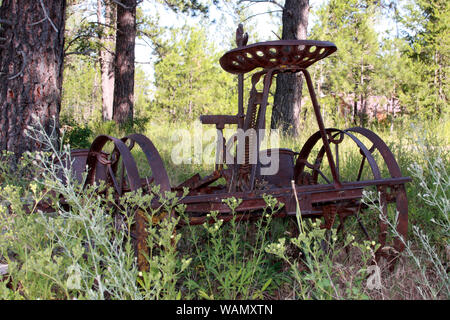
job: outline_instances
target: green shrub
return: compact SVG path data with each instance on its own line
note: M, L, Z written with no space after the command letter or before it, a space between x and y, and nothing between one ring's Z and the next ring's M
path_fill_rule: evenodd
M68 144L74 149L87 149L89 148L93 138L93 132L90 127L86 125L80 126L78 125L66 131L64 135L63 144Z

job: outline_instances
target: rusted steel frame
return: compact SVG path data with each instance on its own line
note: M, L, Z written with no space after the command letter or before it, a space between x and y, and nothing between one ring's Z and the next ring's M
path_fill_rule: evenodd
M405 247L405 244L407 240L408 228L408 203L405 186L402 183L401 185L393 186L397 188L397 194L395 198L397 211L399 215L398 218L397 230L399 234L403 236L403 241L396 237L394 240L394 248L399 252L403 251Z
M163 197L166 191L170 191L171 189L170 181L167 173L165 169L164 164L157 150L151 140L145 136L141 134L132 134L120 139L125 143L129 140L138 144L144 153L147 159L149 165L152 171L152 176L154 184L160 185L160 191ZM139 178L139 185L141 181Z
M401 171L395 158L390 149L378 135L367 129L359 127L356 127L345 130L358 133L366 137L376 146L388 168L391 177L396 178L402 177ZM403 236L405 243L407 239L408 223L408 202L405 187L402 183L394 187L396 192L395 198L398 216L397 232ZM397 251L401 252L404 248L404 243L400 239L396 238L394 240L394 246Z
M238 76L238 115L237 113L238 121L238 127L239 129L243 128L244 124L244 116L245 118L244 111L244 101L243 103L244 97L244 92L243 94L244 88L243 90L244 84L244 74L240 73Z
M402 177L401 171L396 161L394 156L389 148L381 138L372 131L365 128L359 127L353 127L345 130L347 132L355 132L360 134L364 136L370 140L378 150L382 156L388 168L389 172L392 177Z
M227 149L226 142L227 144L225 137L223 136L223 132L221 128L220 133L221 131L220 137L222 141L221 140L221 144L219 144L219 136L218 138L217 145L217 149L218 155L216 155L216 159L219 161L216 160L216 170L222 171L223 169L224 171L224 165L226 161L227 153ZM222 150L220 150L219 152L220 146ZM219 158L220 156L221 154L221 158Z
M165 198L165 192L170 191L171 189L170 181L159 153L150 139L141 134L132 134L120 139L124 143L131 141L130 150L136 142L144 153L152 172L152 176L151 179L154 185L160 185L160 196ZM137 255L137 261L139 270L148 270L149 266L145 253L148 249L147 238L148 240L148 234L146 227L149 222L147 217L144 211L137 208L134 213L134 223L133 230L136 238L135 243ZM141 187L142 180L139 177L138 181Z
M196 173L196 174L192 176L174 188L176 190L181 190L185 187L189 188L190 189L195 189L197 185L201 179L201 177L199 173Z
M265 208L265 203L262 196L264 194L269 194L273 196L283 203L288 204L293 195L291 188L281 188L279 189L267 190L249 193L250 192L244 192L229 194L202 195L188 196L179 201L187 206L186 211L191 212L207 212L216 210L222 213L228 213L230 210L227 205L223 203L223 200L232 197L242 199L243 203L235 210L240 211L260 209ZM356 183L344 183L341 189L337 190L331 185L325 185L329 188L318 188L314 185L310 186L298 186L297 193L300 202L305 201L312 203L316 203L332 201L340 201L352 199L360 199L362 196L362 191L363 187L371 185L396 185L405 183L410 180L404 178L396 178L392 179L376 180L363 181Z
M347 188L347 189L334 190L319 192L309 192L297 193L297 199L293 196L291 197L289 202L286 205L286 210L288 215L296 215L297 201L298 198L298 203L300 210L302 216L307 216L311 214L315 211L315 207L312 205L322 205L326 203L335 202L339 202L342 208L345 204L345 201L350 201L357 200L362 198L362 194L363 188Z
M268 101L269 92L272 82L274 74L276 74L278 70L277 68L271 68L273 69L266 70L266 73L264 77L264 82L262 100L261 99L260 109L257 128L260 129L265 129L265 118Z
M252 75L251 81L252 85L246 115L244 121L243 127L244 133L250 129L254 129L257 110L257 105L261 103L258 99L259 92L256 90L256 86L260 79L267 71L263 70ZM244 144L244 163L240 164L236 162L230 167L234 170L231 176L231 181L229 189L230 192L234 192L238 188L242 188L242 184L244 183L243 178L248 169L250 165L250 161L249 157L251 137L248 137L248 144L246 135L244 137L244 141L238 142L239 143ZM231 148L233 142L235 142L235 138L231 137L229 141L231 141L230 148ZM235 148L239 148L238 144L235 144ZM248 182L248 176L246 182ZM227 150L228 152L228 145Z
M215 171L218 171L223 169L223 165L226 159L226 153L224 152L225 148L225 144L226 142L224 137L223 136L223 128L216 125L217 134L216 149L216 156Z
M331 128L326 130L326 132L331 135L331 139L338 135L347 136L351 138L356 144L360 149L361 153L368 162L371 168L374 179L381 179L381 174L378 166L370 151L365 146L359 139L352 134L346 131L347 130L342 130ZM323 145L316 158L314 165L318 164L318 160L321 163L324 154L326 149ZM312 137L314 136L316 140L316 144L319 139L320 139L318 135L321 132L316 132ZM300 162L304 159L306 162L308 156L312 149L310 148L305 160L304 158L301 159L299 158L296 160ZM317 178L317 173L313 178L313 180ZM330 134L335 133L334 136ZM340 139L341 142L344 139ZM301 153L303 157L305 155ZM337 172L338 176L339 174L338 170ZM356 180L359 181L359 179Z
M69 158L62 158L63 167L70 168L78 182L82 183L82 175L86 168L86 163L87 157L89 153L89 149L74 149L76 150L71 150ZM101 180L105 180L107 175L107 169L106 165L108 154L104 152L102 152L97 155L97 165L96 172L95 181ZM65 176L64 177L61 171L58 175L66 184L67 182Z
M219 61L223 69L231 73L236 74L249 72L259 67L267 69L282 66L294 66L298 68L306 68L336 51L337 49L333 43L324 41L304 40L281 40L277 41L273 41L257 43L234 49L229 51L222 56ZM314 47L315 50L310 50Z
M248 106L243 129L244 131L253 128L254 124L252 121L255 116L256 118L256 106L261 103L258 98L259 93L256 88L256 86L259 82L262 76L267 74L268 70L263 70L253 74L251 79L252 87L250 91L249 103Z
M122 163L126 170L130 191L135 191L141 187L141 182L136 164L129 149L123 141L116 138L104 135L102 135L97 137L91 145L87 160L88 174L86 184L94 184L95 171L97 160L95 154L96 152L100 152L104 146L108 141L112 141L120 154L122 158ZM133 234L136 236L135 243L135 251L137 255L137 261L139 270L148 270L148 263L144 253L148 247L147 244L147 232L145 231L147 219L142 211L136 210L134 213L134 223L132 229ZM109 173L116 187L116 184L114 174L112 168ZM122 190L116 190L119 195L122 194Z
M338 201L356 199L360 199L362 196L362 192L363 188L358 188L353 187L349 188L333 191L315 192L307 193L303 193L299 195L299 200L301 200L303 195L309 195L312 204L313 203L325 202Z
M88 169L86 183L84 184L92 184L95 182L95 178L97 165L97 153L101 152L105 144L110 141L113 142L115 147L119 152L122 157L123 163L127 171L128 180L130 189L134 191L140 187L140 181L137 167L131 154L131 153L125 143L118 139L110 136L104 135L99 135L93 142L89 150L87 158L86 163Z
M223 219L225 223L230 220L235 216L239 220L255 220L262 217L260 211L266 207L265 201L262 197L257 199L244 200L234 214L226 204L220 203L215 203L211 204L205 203L200 203L191 205L187 205L186 211L189 212L191 207L195 212L202 212L206 213L212 211L216 211L220 214L216 219ZM349 193L347 194L341 194L332 196L332 192L336 195L337 191L325 193L321 196L317 195L310 197L312 204L318 204L319 206L306 211L302 210L301 213L303 217L310 217L314 216L319 217L323 215L323 206L319 205L328 201L335 201L340 200L340 204L344 201L350 201L362 198L361 197L362 189L352 189L344 191ZM190 224L192 225L201 224L205 222L211 222L210 218L204 216L194 217L190 216L187 222L183 220L182 225ZM273 215L273 217L283 217L291 215L295 215L295 211L291 213L284 209ZM289 199L286 197L276 197L280 202L285 204L289 202L292 197ZM298 201L302 201L301 197ZM344 206L342 210L346 209Z
M340 179L339 162L339 148L338 144L335 144L335 162L337 178Z
M239 122L239 117L236 115L201 115L200 118L199 118L202 124L215 124L218 129L220 128L223 129L226 123L227 124L238 124Z
M332 204L328 205L325 205L323 208L323 215L324 221L320 226L320 228L329 230L333 226L337 212L337 208L336 205Z
M262 140L260 136L260 129L265 129L266 110L267 108L269 92L274 75L280 72L291 71L289 70L281 69L277 68L267 69L257 73L252 76L252 84L251 95L249 103L249 108L247 111L247 116L245 122L244 129L249 129L253 125L252 120L255 115L252 114L256 112L256 104L260 105L256 119L257 123L254 129L256 130L256 163L251 165L250 186L250 190L253 190L256 177L257 170L259 163L260 140ZM264 76L264 80L262 96L260 100L258 98L258 93L256 89L256 86L263 74ZM251 146L246 146L246 165L248 160L247 149Z
M293 194L291 188L284 188L282 189L277 189L275 193L270 190L266 190L265 192L251 193L253 194L244 193L239 195L238 193L231 194L211 195L200 195L188 196L180 200L180 203L188 205L195 204L204 203L208 205L213 204L223 204L225 208L229 208L222 201L231 197L239 198L243 201L263 201L263 194L268 194L278 199L285 198L291 198ZM354 199L357 195L362 196L359 192L365 186L343 186L343 188L338 190L331 188L327 189L310 191L306 189L301 190L296 188L298 197L299 199L303 199L306 195L315 202L326 201L342 200L348 197ZM242 204L235 210L245 210L249 208ZM259 203L264 206L263 202ZM355 190L358 192L353 192Z
M199 118L202 124L215 124L217 129L216 150L216 161L215 170L221 170L223 167L223 159L225 156L225 149L226 144L225 140L223 136L223 130L226 124L237 124L239 129L241 119L239 115L203 115ZM221 154L222 154L222 159L219 159Z
M192 183L190 189L192 190L199 189L199 188L207 186L212 183L216 181L220 178L222 177L221 171L215 170L213 173L200 179L199 180Z
M204 124L216 124L216 127L221 133L224 128L225 124L237 124L237 128L243 128L244 124L244 102L243 104L244 94L243 90L244 84L244 76L241 72L238 76L238 112L236 116L228 115L206 115L200 116L200 121ZM244 32L242 23L241 25L240 23L236 31L236 42L238 49L246 45L248 40L248 34ZM219 145L223 142L218 140L221 138L219 137L224 135L218 135L217 144L217 153L219 153ZM216 164L216 170L223 168ZM218 160L218 154L215 159ZM222 155L225 157L225 154Z
M322 117L320 111L320 107L318 103L312 82L309 72L305 69L301 69L305 77L313 106L319 128L320 133L324 144L327 157L329 162L330 168L333 178L333 182L336 188L341 188L341 183L338 178L334 160L332 155L326 134L325 128Z
M385 186L377 185L377 190L379 197L379 201L380 201L379 205L381 205L381 216L382 216L386 219L388 218L387 211L387 202ZM379 242L383 247L386 242L388 231L388 227L387 223L384 222L383 219L380 219L379 223L379 227L378 240Z
M257 122L258 121L256 132L256 163L252 165L251 171L250 182L250 190L253 190L255 181L257 168L259 163L260 141L260 129L265 129L265 120L266 110L268 102L269 91L272 81L275 69L266 70L267 72L264 77L264 83L262 101L259 109ZM264 139L264 137L261 138Z
M245 74L242 73L238 74L238 115L237 113L238 121L238 128L243 128L244 124L244 90L243 92L244 84L244 75ZM246 45L248 40L248 34L243 32L243 25L241 24L240 23L236 31L236 40L237 48L240 48Z
M230 198L232 197L240 199L250 199L265 194L269 194L275 197L292 193L292 187L287 187L285 188L280 188L265 190L256 190L249 192L222 193L187 196L179 201L184 204L199 202L212 202L210 201L220 202L224 199ZM367 180L352 182L342 182L342 188L358 188L376 185L384 185L389 186L400 185L411 181L411 177L401 177L397 178L390 178L374 180ZM296 185L297 193L307 192L334 191L332 190L341 191L335 189L333 184L318 184L316 185Z
M220 214L228 214L232 212L228 205L222 202L213 202L215 201L207 202L202 202L186 204L181 201L179 202L186 205L185 212L208 213L212 211L216 211ZM241 204L236 210L236 212L240 212L252 210L259 210L265 208L267 205L262 197L256 197L252 199L243 199ZM282 203L286 203L288 201L281 197L277 197Z
M294 176L296 180L304 169L305 166L314 166L318 165L317 160L321 162L321 158L326 150L325 146L322 146L316 158L316 163L310 165L307 161L311 151L316 144L322 137L323 141L323 135L321 131L317 131L307 140L299 154L296 163L294 171ZM380 179L381 175L378 166L375 161L371 153L365 146L361 141L352 134L342 130L334 128L325 129L326 135L335 132L338 134L344 134L351 138L357 145L360 149L362 153L367 159L370 165L373 174L375 179Z

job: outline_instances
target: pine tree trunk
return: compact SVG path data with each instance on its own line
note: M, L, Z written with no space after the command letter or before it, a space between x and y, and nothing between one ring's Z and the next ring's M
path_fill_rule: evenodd
M301 107L302 87L303 82L300 74L286 73L277 75L274 103L271 119L271 129L279 128L285 133L295 136L299 135L300 111ZM282 40L291 40L306 39L309 13L309 0L286 0L284 7L282 18L283 27L282 36Z
M101 75L102 97L102 116L104 121L112 120L113 116L114 83L115 82L114 71L115 73L114 66L115 32L111 29L116 23L116 4L110 0L98 0L97 3L98 6L97 11L97 21L105 25L103 34L100 36L100 40L102 47L99 51L99 58ZM104 16L102 11L103 7L105 12Z
M360 99L360 126L363 127L364 127L365 123L366 113L366 101L363 92L365 91L364 88L364 63L363 59L361 59L360 72L360 86L361 90Z
M0 150L7 150L19 155L26 151L40 150L42 146L26 136L26 128L34 123L33 117L40 121L48 135L52 130L55 123L57 139L59 131L59 115L61 104L61 96L64 48L64 33L66 0L45 1L29 0L3 0L0 9L0 17L1 21L0 42Z
M133 118L134 88L134 75L135 69L134 65L135 59L136 14L136 0L121 0L122 5L117 5L117 26L116 41L115 64L115 78L114 91L113 114L113 119L119 124L124 124L127 122L132 122Z
M361 108L360 117L360 126L363 127L365 126L365 120L367 116L367 100L362 93L360 96L360 104Z
M352 123L355 125L357 125L357 118L358 108L358 104L356 96L356 92L355 95L353 105L352 119Z

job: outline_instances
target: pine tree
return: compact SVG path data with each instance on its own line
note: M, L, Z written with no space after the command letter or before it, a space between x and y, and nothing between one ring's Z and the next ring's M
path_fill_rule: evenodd
M134 77L135 69L134 65L135 59L136 18L136 8L137 4L136 0L121 0L120 4L117 8L117 21L116 38L115 61L114 60L115 74L113 108L113 118L115 122L121 125L128 123L132 123L133 119L134 85Z
M99 51L99 57L101 76L102 98L102 114L103 120L112 120L113 112L114 79L115 79L114 61L115 31L113 27L116 22L116 16L117 6L115 2L111 0L97 0L97 19L100 24L98 33L100 42Z
M299 132L300 112L302 96L302 79L300 74L286 73L282 73L277 76L274 103L272 110L271 121L271 128L274 129L280 127L284 133L288 133L296 137ZM307 33L309 10L309 0L286 0L283 8L282 23L283 24L282 35L282 40L295 40L306 39Z
M0 149L14 152L18 155L24 152L39 149L41 146L27 137L25 131L28 125L32 124L34 116L40 121L48 134L52 133L53 125L56 125L55 134L59 133L59 115L61 103L61 93L63 69L65 16L66 0L41 1L31 0L3 0L0 6L0 22L2 27L0 33Z
M377 55L379 51L379 44L374 26L379 13L377 6L372 1L344 0L331 0L316 12L320 20L312 30L312 37L317 39L330 40L337 45L338 51L327 59L327 70L323 70L319 78L326 79L322 85L327 89L329 94L335 97L335 104L343 108L339 110L340 114L351 117L351 121L356 125L359 119L360 125L364 125L367 118L367 101L369 96L376 93L376 83L375 78L380 67Z
M447 110L447 105L449 89L449 81L446 76L449 72L449 63L450 41L449 37L450 15L450 5L448 1L442 0L410 0L403 7L401 11L403 14L398 16L399 23L403 26L401 35L409 42L409 50L405 51L405 55L414 61L414 69L415 77L412 78L408 90L410 94L409 98L406 102L414 107L416 113L423 115L429 118L442 116L443 111Z

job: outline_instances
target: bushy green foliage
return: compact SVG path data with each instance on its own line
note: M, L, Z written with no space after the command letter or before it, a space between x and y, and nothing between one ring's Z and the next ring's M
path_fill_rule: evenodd
M380 93L379 82L376 78L382 75L379 71L382 65L382 60L378 57L379 47L375 25L380 20L380 11L376 4L370 1L350 1L330 0L316 11L319 21L312 29L312 39L331 40L337 46L338 51L324 61L319 63L313 70L314 76L319 79L319 93L323 90L327 97L323 102L334 116L350 119L355 123L365 124L367 115L363 112L359 115L355 113L353 104L358 103L363 110L369 97ZM348 109L340 110L339 106L344 99L352 104Z
M97 64L88 58L73 55L66 58L65 62L61 112L60 116L70 122L85 123L92 119L101 118L101 95L100 76Z
M413 75L410 79L410 84L407 89L408 95L404 97L404 103L408 106L414 106L415 113L428 118L437 118L448 112L448 104L449 83L447 76L450 68L449 61L450 44L448 34L450 23L450 6L448 1L442 0L425 1L425 0L404 1L401 11L405 13L397 17L402 27L402 34L409 45L403 52L405 57L411 58L413 62Z
M189 250L187 254L192 257L192 268L188 268L185 273L186 281L186 299L262 299L266 291L273 290L285 280L285 276L278 273L279 265L275 264L264 254L264 250L268 243L269 232L274 231L272 227L273 215L281 209L282 205L278 204L276 199L269 195L263 195L267 205L262 214L262 219L258 220L251 228L247 222L239 221L239 214L235 210L243 200L230 198L223 201L232 209L233 218L227 223L218 217L218 212L212 212L207 215L207 221L200 226L188 226L183 234L186 239L186 245ZM187 223L188 215L182 215Z
M93 131L86 125L82 126L77 126L70 128L68 132L65 132L63 143L68 144L74 149L84 149L89 148L92 141L92 137Z
M77 57L70 57L70 59L66 59L66 67L64 71L64 76L61 117L63 124L67 124L71 126L78 124L87 124L98 123L102 121L101 114L102 103L101 102L101 89L100 82L99 65L90 59ZM150 116L150 81L140 65L136 66L135 79L134 106L136 120L133 124L138 124Z
M318 21L312 28L311 38L334 41L339 50L323 62L318 63L313 69L314 77L318 80L319 92L326 93L321 104L333 115L355 118L353 110L338 110L345 99L351 108L357 102L364 106L364 100L371 96L385 97L387 106L398 100L401 108L401 115L409 114L419 118L438 119L448 111L447 105L449 88L447 79L449 50L448 36L449 18L449 6L447 1L432 1L412 0L391 4L390 9L383 8L378 2L329 0L316 10ZM384 33L375 27L382 23L395 23L395 28ZM392 110L388 110L391 116L395 116Z

